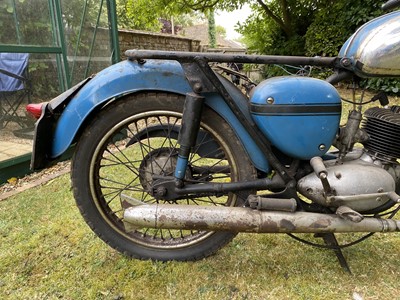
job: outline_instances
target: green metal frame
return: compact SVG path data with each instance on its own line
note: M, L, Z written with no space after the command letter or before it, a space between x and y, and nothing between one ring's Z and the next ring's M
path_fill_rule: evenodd
M0 44L0 52L17 53L48 53L52 54L61 53L62 51L61 47L41 46L31 46L11 45L4 45Z
M72 70L69 69L67 58L67 48L65 42L65 37L62 18L60 0L48 0L49 4L52 27L53 35L53 42L55 46L14 45L6 45L0 44L0 52L17 53L38 53L57 54L57 61L59 81L61 85L61 91L64 91L72 86ZM104 1L106 1L108 14L110 38L110 43L112 51L111 61L113 64L120 61L120 52L118 36L118 32L116 8L116 0L101 0L101 4L97 18L95 30L90 49L90 53L92 53L95 39L98 28L100 16L104 5ZM16 25L16 32L18 41L21 40L18 23L17 15L15 7L15 0L13 0L14 12L13 12ZM88 0L85 0L84 13L81 20L85 17ZM91 58L89 57L87 68L90 66ZM79 33L78 42L80 39L81 31Z
M73 83L73 70L75 62L70 69L67 58L67 48L65 38L61 8L61 0L48 0L50 14L53 39L53 46L20 45L0 44L0 52L17 53L32 53L55 54L56 56L58 77L60 85L60 91L62 92L70 88ZM92 54L101 15L105 2L107 6L109 30L109 35L110 45L112 50L111 55L111 63L117 63L120 59L120 52L118 34L116 7L116 0L101 0L99 11L97 17L97 21L90 48L89 53ZM8 178L22 176L30 172L29 168L31 154L25 154L27 155L17 156L9 160L0 162L0 184L4 183ZM13 14L16 26L16 34L18 43L21 43L21 34L19 28L18 17L16 7L15 0L11 0L14 9ZM85 3L82 18L81 27L78 38L78 43L80 42L83 23L86 14L86 10L89 0L85 0ZM92 61L89 54L87 65L87 71ZM75 49L74 57L78 56L77 55L78 44ZM71 156L64 156L63 159L67 159Z
M19 24L17 15L16 8L15 0L12 1L13 9L13 13L14 21L16 25L16 32L18 43L21 43L21 37L19 28Z
M49 0L49 4L51 20L52 24L53 42L55 45L59 45L61 49L61 55L56 56L59 81L61 87L61 91L64 91L71 87L71 82L69 74L69 68L67 58L67 47L66 49L64 30L62 24L61 3L57 0Z
M114 64L120 61L120 51L118 33L118 25L117 19L116 4L115 0L108 0L107 2L108 14L109 24L110 40L112 52L112 63Z

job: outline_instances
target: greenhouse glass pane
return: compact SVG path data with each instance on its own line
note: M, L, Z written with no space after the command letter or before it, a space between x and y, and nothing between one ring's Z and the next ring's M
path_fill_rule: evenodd
M49 0L2 0L0 4L0 28L3 28L0 32L0 44L15 45L49 46L55 46L53 40L51 18L50 19Z
M66 24L65 37L67 47L68 59L71 81L72 85L84 79L90 75L99 71L107 67L112 63L111 59L112 51L110 43L110 34L108 22L108 14L106 0L103 1L99 0L95 1L91 0L81 0L79 6L70 1L65 0L61 2L64 19Z
M26 114L25 108L28 103L39 103L48 101L60 94L60 85L58 79L58 73L55 54L37 54L15 53L10 54L0 53L2 60L2 64L0 64L0 69L6 68L9 73L15 74L24 78L24 80L20 80L0 72L0 112L0 140L3 142L14 143L24 145L31 145L31 140L33 136L33 128L35 120ZM21 149L27 146L21 146ZM16 153L16 156L21 153ZM3 62L8 61L8 63Z

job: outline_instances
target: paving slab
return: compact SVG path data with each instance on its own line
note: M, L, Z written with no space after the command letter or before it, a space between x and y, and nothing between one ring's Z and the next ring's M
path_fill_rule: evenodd
M0 162L3 161L11 159L15 157L30 153L32 150L32 146L28 144L23 144L10 141L0 141Z

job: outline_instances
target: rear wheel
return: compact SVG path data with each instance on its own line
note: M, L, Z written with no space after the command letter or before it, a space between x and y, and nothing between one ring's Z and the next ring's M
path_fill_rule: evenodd
M232 193L221 197L209 196L202 196L170 201L156 200L150 192L154 175L169 176L174 172L177 156L177 138L181 122L184 97L165 93L148 93L127 96L105 107L85 129L77 146L72 165L72 181L77 204L85 220L96 234L111 246L119 251L136 258L161 260L196 260L212 254L231 240L236 233L187 230L172 230L143 228L127 232L122 219L124 209L130 206L129 199L136 199L142 202L151 203L240 206L250 192L244 192L239 195ZM190 157L185 179L191 183L218 182L229 182L254 179L255 171L250 163L247 155L229 125L216 113L205 107L196 144Z

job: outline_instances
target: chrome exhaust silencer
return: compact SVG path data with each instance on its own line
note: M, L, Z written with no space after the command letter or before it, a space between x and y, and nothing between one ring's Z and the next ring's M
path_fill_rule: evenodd
M127 231L131 231L140 228L176 229L241 232L266 233L333 233L356 232L391 232L400 231L400 222L392 219L365 218L358 223L344 219L334 214L325 214L305 212L291 212L263 211L242 207L205 206L187 205L160 204L138 205L127 208L124 213L124 220Z

